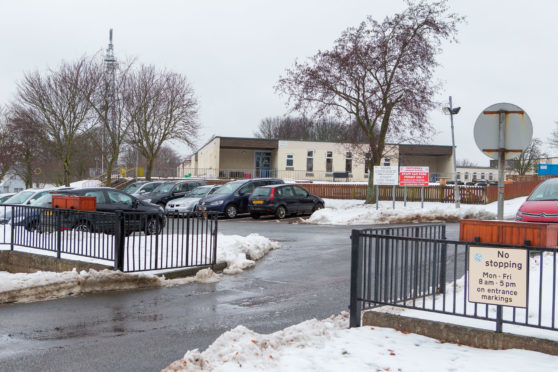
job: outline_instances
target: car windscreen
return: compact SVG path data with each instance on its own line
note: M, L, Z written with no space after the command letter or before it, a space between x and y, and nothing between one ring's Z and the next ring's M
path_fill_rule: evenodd
M52 202L52 194L48 193L30 202L30 205L37 206L49 206Z
M233 181L223 185L213 193L214 195L225 194L230 194L237 190L238 188L246 183L245 181Z
M133 184L132 184L123 189L122 191L127 193L130 194L134 193L134 192L140 188L143 184L135 183Z
M211 186L200 186L202 187L198 187L187 193L186 196L191 197L201 197L205 196L208 192L210 190Z
M145 193L152 192L155 188L161 184L160 182L152 182L154 183L149 183L142 185L144 186L140 188L139 192L141 193Z
M528 199L530 201L553 200L558 200L558 182L544 182L535 189Z
M29 197L35 193L35 191L21 191L8 199L3 203L8 204L21 204L25 202Z
M155 193L167 193L174 187L175 183L163 183L158 186L151 192Z
M271 193L271 188L261 187L258 188L257 188L253 191L252 196L267 196Z

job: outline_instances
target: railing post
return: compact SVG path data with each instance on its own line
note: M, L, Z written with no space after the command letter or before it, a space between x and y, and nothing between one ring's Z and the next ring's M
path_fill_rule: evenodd
M498 333L502 333L503 319L503 306L501 305L497 305L496 318L496 332ZM541 311L541 309L538 310Z
M61 221L62 215L59 210L56 210L52 212L56 214L55 223L57 242L56 240L57 254L57 258L59 259L61 258L61 254L62 234L62 225Z
M14 231L13 216L15 216L14 212L14 207L12 204L11 208L12 224L12 225L10 229L10 250L13 251L14 249Z
M351 268L350 291L350 322L349 327L359 327L361 322L361 306L358 297L361 292L361 273L362 269L359 241L360 243L360 231L353 228L351 236Z
M447 277L446 279L447 261L447 243L443 243L441 247L441 256L440 261L441 259L440 272L440 293L445 293L446 289L446 283ZM442 225L442 234L441 239L445 241L447 239L446 234L446 225Z
M214 221L214 229L212 232L214 245L213 243L213 257L212 264L216 264L217 250L218 222L218 218L217 214L213 214L212 217Z
M116 217L115 240L115 245L114 270L124 271L124 257L125 235L125 224L124 215L122 211L116 211Z

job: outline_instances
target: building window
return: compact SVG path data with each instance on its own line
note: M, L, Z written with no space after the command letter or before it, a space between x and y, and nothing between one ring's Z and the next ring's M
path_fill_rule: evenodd
M470 173L466 172L464 174L464 179L466 182L469 178L469 174Z
M384 164L382 165L386 166L390 166L391 164L391 159L389 158L384 158Z
M333 159L333 152L331 151L326 151L326 171L327 173L331 173L333 170L332 171Z
M485 180L485 174L483 171L481 174L481 180Z
M372 166L371 157L371 153L366 153L365 156L364 172L365 176L368 176L369 174L369 168L373 167Z
M493 173L489 173L488 176L490 181L494 180L493 179Z
M477 178L477 173L475 172L473 172L472 179L474 182Z
M351 173L352 171L352 152L346 152L346 158L345 167L345 171Z
M312 150L308 150L307 153L307 157L306 172L308 173L312 173L313 171L313 163L314 151Z
M457 172L457 177L456 175L457 180L460 180L461 178L461 172Z
M292 154L287 154L286 157L286 167L294 167L294 155Z

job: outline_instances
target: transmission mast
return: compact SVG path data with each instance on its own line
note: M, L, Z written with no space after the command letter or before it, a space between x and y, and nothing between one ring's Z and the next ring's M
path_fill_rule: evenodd
M114 55L113 38L113 30L110 28L109 35L109 44L107 48L104 61L105 63L105 86L107 110L105 119L107 123L103 123L102 146L101 173L105 173L104 172L105 143L107 139L107 127L110 127L109 140L115 135L116 119L116 96L115 92L116 84L116 72L117 62Z

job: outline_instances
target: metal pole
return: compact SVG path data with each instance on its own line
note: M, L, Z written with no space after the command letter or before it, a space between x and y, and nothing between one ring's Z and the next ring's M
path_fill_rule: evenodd
M421 189L421 210L424 206L424 186L422 186Z
M376 210L378 210L379 198L379 187L380 186L376 185Z
M498 201L497 216L498 220L503 220L504 212L504 189L505 185L504 180L505 153L505 142L506 124L505 126L506 118L506 112L499 112L499 135L498 140L499 148L498 175Z
M452 102L452 98L450 95L449 100L450 118L451 126L452 142L453 156L454 184L454 191L455 207L460 209L460 192L457 180L456 161L456 149L454 135L453 111Z
M395 197L396 187L394 184L392 187L393 206L393 209L395 209Z
M405 186L404 189L404 205L406 208L407 198L407 186Z
M351 236L351 265L350 288L350 302L349 306L350 314L350 328L359 327L361 322L361 311L362 303L358 301L361 294L361 283L362 267L360 253L360 231L353 229Z

